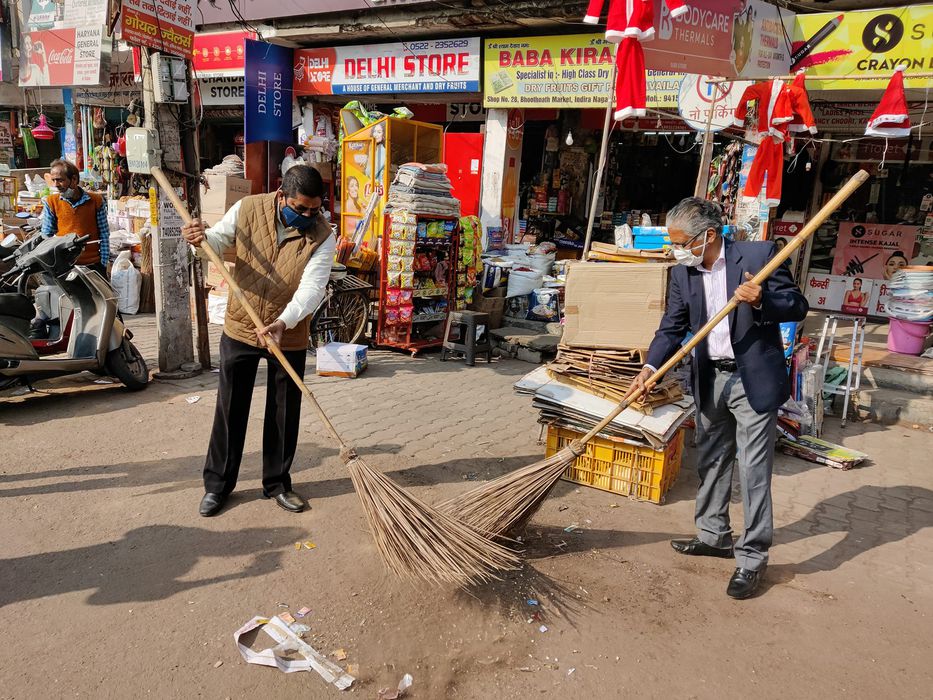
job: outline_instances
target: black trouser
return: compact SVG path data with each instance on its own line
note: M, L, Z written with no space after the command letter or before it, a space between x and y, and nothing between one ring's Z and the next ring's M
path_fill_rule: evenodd
M290 470L296 450L299 428L301 393L278 362L267 350L254 347L230 338L224 333L220 345L220 375L217 404L209 448L204 468L205 492L229 495L235 487L242 458L251 402L259 360L265 358L268 365L267 392L263 433L263 494L272 497L291 490ZM285 357L300 376L304 373L307 351L303 349L295 351L284 351Z

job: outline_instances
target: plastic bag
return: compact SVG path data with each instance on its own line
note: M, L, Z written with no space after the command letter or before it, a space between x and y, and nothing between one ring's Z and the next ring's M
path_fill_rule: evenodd
M127 314L136 314L139 310L141 282L141 275L132 262L130 251L125 250L120 252L112 266L111 273L111 284L117 297L119 312Z
M540 271L523 268L515 269L513 268L509 274L507 292L507 297L527 296L542 286L544 274Z
M549 288L534 289L531 295L526 319L531 320L549 322L555 322L559 321L560 308L559 301L559 293L557 289Z
M223 325L225 321L225 317L228 301L227 295L218 295L212 293L208 295L208 319L210 324Z
M633 229L627 224L623 224L614 228L614 235L615 245L619 248L633 248L634 242Z

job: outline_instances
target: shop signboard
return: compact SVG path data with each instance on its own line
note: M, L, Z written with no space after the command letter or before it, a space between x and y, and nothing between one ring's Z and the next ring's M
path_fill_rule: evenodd
M75 104L117 107L126 107L134 97L138 99L142 97L141 81L136 76L134 72L125 70L110 73L108 81L104 85L79 88L75 90Z
M919 226L841 222L839 228L832 269L834 275L858 276L865 279L888 280L901 268L910 263L919 231Z
M661 0L654 0L656 38L645 45L645 63L648 68L678 72L717 75L724 77L738 77L735 65L735 51L733 45L733 30L736 20L747 4L747 0L705 0L701 3L688 3L688 12L677 18L672 18L666 4Z
M20 55L19 86L24 87L98 85L101 80L101 57L109 52L110 38L105 36L104 26L84 26L30 31L23 34Z
M717 132L733 126L733 116L745 89L752 83L743 81L733 83L711 84L707 81L714 79L714 76L689 74L684 76L679 92L678 105L680 115L693 130L706 132L707 124L712 132Z
M883 304L887 300L881 301L883 283L860 277L850 277L818 272L808 274L804 292L811 309L835 311L858 315L884 315Z
M268 141L283 143L292 143L293 49L258 41L245 40L245 143Z
M295 51L294 70L296 95L361 95L403 93L474 93L480 91L480 38L474 37L316 49L302 49Z
M198 88L200 92L201 104L206 107L225 106L243 106L245 95L245 83L242 76L227 76L221 77L202 79L198 81Z
M197 0L122 0L120 30L122 39L128 43L151 48L191 59L194 51L195 13L198 7Z
M255 32L241 31L230 32L200 33L194 36L194 54L192 60L192 67L198 78L212 78L228 76L242 76L245 68L245 41L249 39L254 40L256 36Z
M789 39L794 27L795 14L763 0L745 0L735 16L732 37L732 56L735 72L741 77L758 78L789 73L791 62L791 45Z
M605 108L611 89L615 46L607 42L602 34L581 34L565 36L527 37L486 40L484 50L484 107L519 108ZM649 69L646 75L648 94L647 106L655 109L676 107L683 74Z
M933 27L933 5L904 4L900 7L833 13L802 14L797 16L793 32L794 68L806 68L808 77L808 89L813 90L877 90L882 89L897 65L906 64L908 72L933 72L933 54L929 50ZM846 80L820 81L819 76L839 75L856 76L876 74L883 76L877 80ZM933 78L908 80L907 88L933 88Z

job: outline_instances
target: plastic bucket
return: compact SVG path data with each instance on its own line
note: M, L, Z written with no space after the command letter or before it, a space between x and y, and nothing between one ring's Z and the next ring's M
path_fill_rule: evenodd
M919 355L923 350L924 343L932 322L914 322L891 318L887 342L887 347L889 351L911 355Z

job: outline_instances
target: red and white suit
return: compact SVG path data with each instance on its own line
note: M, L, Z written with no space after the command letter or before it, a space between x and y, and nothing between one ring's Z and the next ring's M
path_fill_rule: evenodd
M790 109L793 114L793 119L788 125L788 131L795 133L809 132L816 135L817 129L805 85L805 75L803 71L799 71L791 84L786 89L787 96L790 102Z
M616 56L617 75L615 89L615 107L614 118L618 121L646 114L646 80L644 54L641 43L654 38L654 0L609 0L609 12L605 35L608 42L619 44ZM606 0L590 0L584 23L598 24ZM688 9L683 0L664 0L673 19L686 13Z
M767 176L766 189L766 203L770 206L775 206L780 203L783 171L784 144L789 123L793 120L790 97L783 82L779 80L773 80L756 83L746 89L734 114L734 124L740 126L744 124L749 102L756 101L758 105L757 128L761 140L750 170L743 194L747 198L755 199L759 194Z
M620 43L623 38L629 37L644 41L652 40L655 34L654 21L654 0L609 0L609 12L607 20L606 39L613 43ZM598 24L605 0L590 0L584 22L591 24ZM688 11L687 5L681 0L664 0L672 18L680 17Z

